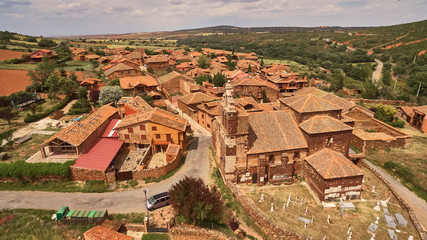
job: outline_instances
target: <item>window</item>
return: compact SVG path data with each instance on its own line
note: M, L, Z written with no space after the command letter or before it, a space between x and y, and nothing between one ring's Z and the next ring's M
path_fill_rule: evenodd
M301 152L298 151L294 152L294 156L293 159L295 160L300 158L300 153Z
M128 134L124 134L124 138L126 139L130 139L130 135Z
M270 163L274 163L274 155L269 155L269 161Z
M133 128L128 128L128 133L133 133Z
M141 140L147 140L147 136L145 135L141 135Z
M145 125L140 125L140 130L145 130Z
M160 139L160 134L156 134L156 139Z
M167 141L172 141L171 134L166 134L166 137Z
M152 126L152 131L157 131L157 127L156 126Z
M210 124L207 124L207 128L210 129Z

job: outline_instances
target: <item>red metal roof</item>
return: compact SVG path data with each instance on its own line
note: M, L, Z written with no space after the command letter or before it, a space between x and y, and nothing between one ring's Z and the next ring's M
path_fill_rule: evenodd
M76 167L105 171L121 147L124 142L114 138L98 138L93 145L78 158L73 166Z
M117 131L112 129L117 125L120 120L118 119L112 119L107 127L101 135L101 137L118 137Z

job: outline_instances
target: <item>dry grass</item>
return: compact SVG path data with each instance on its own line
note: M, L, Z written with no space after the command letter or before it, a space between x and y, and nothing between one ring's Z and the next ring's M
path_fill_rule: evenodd
M347 239L347 230L350 223L353 232L352 239L370 239L371 235L367 233L368 226L375 221L376 216L380 216L379 226L377 233L377 238L386 239L387 233L383 212L378 212L372 209L378 200L385 200L390 197L388 208L391 214L398 213L403 214L409 221L409 215L398 202L388 189L387 186L376 177L368 169L361 169L366 173L363 187L362 198L365 200L353 201L356 206L356 211L344 211L344 216L341 218L339 209L325 209L315 203L314 199L304 185L300 184L296 184L289 186L277 186L255 187L255 193L250 193L250 187L240 187L247 197L252 200L255 206L259 208L270 221L285 229L293 231L306 236L310 236L316 239L321 239L325 236L329 239L336 239L338 240ZM417 236L417 233L412 223L408 223L408 227L398 227L402 232L397 234L400 239L407 239L410 235ZM287 200L290 192L293 198L303 199L308 203L301 205L295 204L291 204L286 210L282 210L283 205ZM309 219L314 218L314 223L311 224L304 228L304 223L298 220L299 215ZM265 193L265 201L261 203L259 201L261 193ZM371 192L371 185L375 185L377 194ZM271 213L270 209L272 201L274 203L275 211ZM327 224L327 216L330 214L331 224ZM306 207L308 207L308 214L305 214Z
M52 136L53 135L45 135L33 134L31 139L28 141L14 148L12 147L5 147L5 150L9 156L7 161L3 161L6 162L24 161L26 160L40 150L39 147L44 141Z

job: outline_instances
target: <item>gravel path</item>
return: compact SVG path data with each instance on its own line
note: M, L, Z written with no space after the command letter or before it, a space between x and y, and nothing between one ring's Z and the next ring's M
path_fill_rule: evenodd
M374 60L378 63L377 67L373 73L372 76L373 83L378 83L381 77L381 75L383 67L383 62L377 59Z

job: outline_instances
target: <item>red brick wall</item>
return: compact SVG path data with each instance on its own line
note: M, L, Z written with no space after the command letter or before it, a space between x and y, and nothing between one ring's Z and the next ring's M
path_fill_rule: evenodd
M145 169L138 171L133 171L132 176L133 174L133 179L138 180L142 180L146 178L151 177L156 178L164 175L176 169L179 164L181 160L181 157L177 157L174 161L170 162L168 165L161 167L153 169Z
M397 148L401 148L405 147L406 144L410 142L411 139L403 138L397 138L397 140L391 141L371 140L365 141L361 139L354 135L353 134L351 142L351 145L355 146L358 150L364 152L365 150L372 149L378 149Z
M348 152L350 144L352 137L352 130L348 130L350 131L336 132L316 134L308 134L303 131L303 134L307 142L309 150L309 154L312 154L316 152L321 150L326 147L336 151L340 152L346 156L348 156Z

